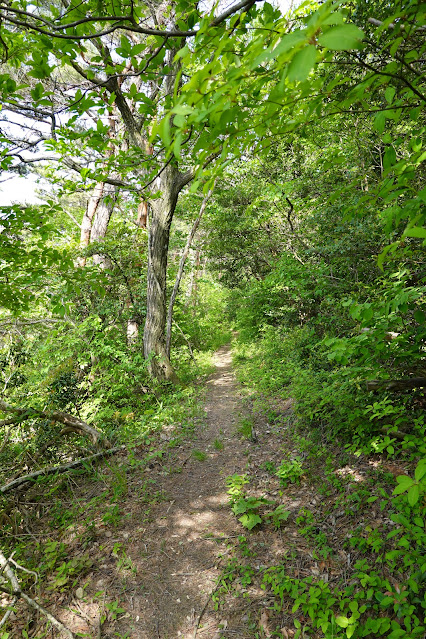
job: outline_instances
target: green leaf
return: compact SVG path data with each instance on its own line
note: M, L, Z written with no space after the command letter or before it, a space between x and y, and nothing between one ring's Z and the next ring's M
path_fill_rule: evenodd
M37 101L41 98L44 93L44 88L42 84L41 83L37 83L37 85L31 91L31 95L33 99L33 100Z
M139 43L141 44L134 45L130 50L130 56L135 56L143 52L147 47L146 43Z
M414 506L417 502L419 499L420 492L419 485L415 484L409 489L408 494L408 501L410 505L410 506Z
M331 14L324 20L322 24L325 25L340 25L345 24L344 21L344 17L342 13L336 12Z
M386 607L388 606L394 602L394 598L390 596L385 596L387 597L383 597L380 601L380 605L384 606L382 607Z
M396 91L394 87L390 86L388 86L385 92L385 98L389 105L390 104L391 104L395 95Z
M380 133L383 133L385 128L386 118L385 112L381 111L375 116L373 127Z
M396 154L395 150L393 146L389 146L386 150L383 160L383 165L385 169L388 169L393 166L396 162Z
M379 255L377 259L377 262L379 269L383 271L383 264L386 257L389 252L393 252L396 248L398 246L398 242L393 242L384 248L384 249Z
M248 509L247 501L243 498L241 498L232 506L232 510L236 516L237 515L243 513L245 513Z
M392 494L397 495L402 493L408 490L412 486L414 482L412 478L408 476L397 476L397 481L399 485L395 488Z
M262 523L262 519L259 515L252 513L248 513L250 514L245 514L241 517L239 519L243 526L249 530L253 529L256 525Z
M343 616L340 616L335 618L335 621L338 626L343 628L347 628L349 626L349 622L348 618Z
M194 110L193 108L187 105L181 104L173 107L172 112L176 114L177 115L187 115L191 114Z
M308 76L315 64L316 58L316 49L314 45L309 45L296 53L291 62L288 69L287 77L290 82L303 82Z
M405 230L403 235L405 236L418 238L425 239L426 237L426 230L425 228L417 227L412 227Z
M307 35L305 30L297 30L284 36L272 52L274 57L277 57L283 53L287 52L293 49L294 47L307 39Z
M415 472L415 478L418 482L419 481L426 475L426 459L421 459L423 460L420 460L416 467Z
M345 24L340 26L334 27L328 30L319 37L318 42L322 46L332 50L349 50L357 48L364 37L364 32L353 24Z
M184 47L177 52L175 56L174 61L176 61L187 56L189 53L189 49L187 45L184 46Z
M164 144L166 148L170 146L171 142L170 125L170 115L168 115L164 117L160 123L158 130Z

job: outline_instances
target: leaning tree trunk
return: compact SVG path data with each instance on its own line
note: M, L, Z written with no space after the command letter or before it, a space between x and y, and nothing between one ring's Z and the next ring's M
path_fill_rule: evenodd
M192 243L209 200L213 192L213 187L204 198L198 215L188 235L186 244L182 253L176 278L173 290L170 298L167 316L166 343L166 352L169 358L171 353L171 334L174 304L178 293L186 262Z
M148 367L151 375L158 379L174 382L178 381L170 362L166 349L165 336L165 330L167 310L166 289L167 260L168 252L170 228L178 197L181 186L181 177L177 168L171 164L162 173L159 187L161 197L152 201L152 212L150 222L148 246L147 299L147 309L144 333L144 354L148 362Z

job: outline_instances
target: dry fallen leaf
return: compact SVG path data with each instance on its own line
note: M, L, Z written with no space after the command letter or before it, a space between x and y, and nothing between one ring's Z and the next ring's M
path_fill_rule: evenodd
M263 610L260 617L259 625L265 636L266 638L271 637L271 632L268 626L269 618L269 614L267 610Z

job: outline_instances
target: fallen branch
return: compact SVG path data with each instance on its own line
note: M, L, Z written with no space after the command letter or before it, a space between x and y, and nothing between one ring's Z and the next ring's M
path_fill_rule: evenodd
M404 441L405 437L409 434L401 431L390 431L388 427L384 427L380 429L382 433L391 437L399 440L400 441Z
M21 592L20 585L13 571L10 566L9 562L0 550L0 561L1 573L5 573L4 574L10 583L12 590L12 595L20 596Z
M20 423L26 419L28 418L26 417L16 416L18 417L7 418L9 419L0 420L0 427L4 427L4 426L16 424Z
M366 386L368 391L385 390L396 390L394 391L417 388L426 387L426 377L414 377L404 380L372 380L366 381Z
M81 467L86 463L108 456L113 455L125 448L124 445L106 450L96 454L65 464L59 466L47 467L33 473L19 477L11 482L1 487L0 488L0 493L5 494L23 483L36 481L38 477L64 473L75 468Z
M10 595L14 595L12 606L13 606L17 599L21 598L34 608L45 616L50 622L56 628L69 639L75 639L75 635L59 621L54 617L50 613L34 600L27 595L22 591L18 580L14 572L10 567L9 561L0 550L0 564L2 571L5 575L11 586L11 591L0 585L0 591ZM4 622L4 618L9 616L11 612L10 608L2 619L1 626Z
M102 433L82 420L64 412L57 411L47 412L30 408L21 408L12 406L0 399L0 411L7 413L12 413L17 415L16 421L18 422L33 418L41 418L61 423L75 432L79 432L88 436L96 446L101 439L107 446L110 445ZM8 420L3 420L0 424L13 423Z
M21 591L21 598L25 600L28 604L46 617L54 627L56 627L63 635L69 639L75 639L75 635L64 625L39 604L25 593Z
M12 601L12 602L9 607L9 608L5 613L3 617L0 622L0 628L4 625L5 625L8 619L12 613L13 612L13 608L16 603L18 598L15 596Z

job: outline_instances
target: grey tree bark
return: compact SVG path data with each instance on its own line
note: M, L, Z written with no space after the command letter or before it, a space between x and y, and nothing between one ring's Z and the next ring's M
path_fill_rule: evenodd
M93 219L102 196L104 187L104 183L101 182L96 184L88 201L81 225L80 242L80 248L84 250L89 245L92 228ZM83 256L78 259L79 266L84 267L86 264L87 258Z
M170 163L163 171L159 180L160 198L153 200L151 205L152 211L150 223L148 246L147 301L147 310L143 341L144 345L144 354L148 361L148 367L150 372L154 377L175 383L178 381L170 362L166 347L165 336L165 330L167 309L166 300L166 276L170 228L177 202L178 196L185 183L176 166Z
M117 200L117 187L105 183L103 191L103 196L97 207L90 235L90 243L100 242L105 238L110 220ZM101 254L94 254L93 259L94 263L99 265L103 268L106 268L110 266L110 262L107 257Z

